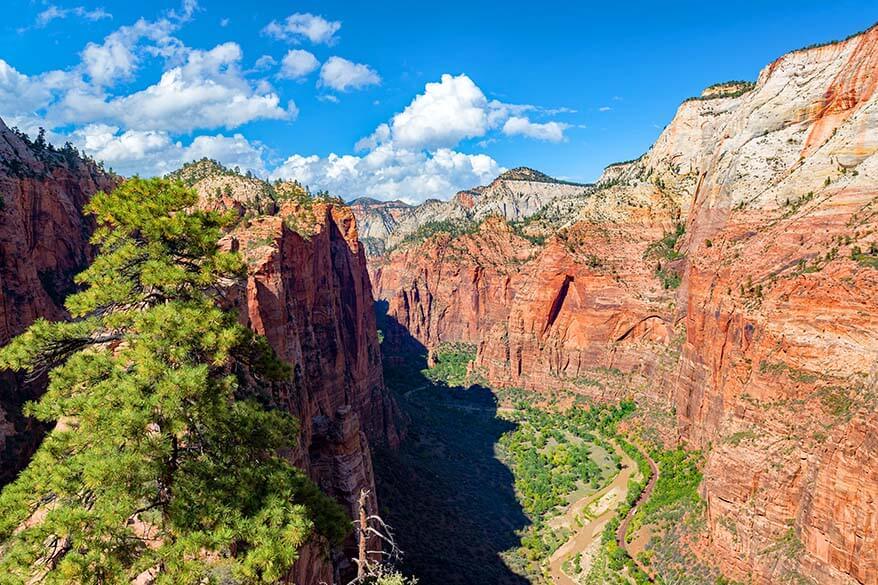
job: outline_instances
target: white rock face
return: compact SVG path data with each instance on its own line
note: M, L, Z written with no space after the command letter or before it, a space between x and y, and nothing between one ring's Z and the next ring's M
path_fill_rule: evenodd
M532 216L550 202L558 199L571 200L584 198L590 191L592 186L561 182L531 169L519 168L504 173L489 185L458 193L449 201L429 200L417 206L409 206L399 201L383 202L365 198L354 200L350 204L357 218L361 240L365 243L370 254L379 255L399 244L407 236L416 232L420 227L432 222L480 222L491 216L499 216L509 221L516 221Z

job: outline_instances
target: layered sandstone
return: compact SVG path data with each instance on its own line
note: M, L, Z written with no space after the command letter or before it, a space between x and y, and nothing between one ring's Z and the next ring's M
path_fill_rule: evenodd
M93 255L88 241L93 228L92 222L83 216L82 209L91 195L100 190L112 189L118 180L72 149L56 150L41 140L34 141L8 128L0 119L0 294L0 345L23 331L37 318L58 319L65 317L63 298L73 290L73 276L85 266ZM10 480L27 461L36 447L44 429L36 422L21 415L21 408L25 401L38 397L44 387L44 381L25 383L22 378L6 373L0 379L0 485Z
M201 208L237 211L241 221L223 244L241 252L248 264L247 280L231 290L229 298L247 325L265 337L293 370L291 381L271 387L269 399L299 418L301 431L290 439L290 457L325 491L353 512L360 490L375 492L370 450L373 445L398 443L395 406L384 388L370 282L353 215L348 208L330 200L314 200L297 184L273 185L229 172L211 161L201 161L174 175L199 191ZM94 254L87 241L93 227L81 210L94 191L112 189L120 179L102 172L93 162L80 158L70 149L59 151L41 143L33 143L0 125L0 190L4 202L0 227L0 278L2 282L0 340L4 343L40 316L51 319L66 318L61 301L72 289L72 276L86 266ZM42 385L23 385L10 378L4 380L0 413L0 442L5 480L26 463L40 436L20 412L23 401L39 396ZM330 552L316 542L301 551L292 576L296 583L338 583L352 554L347 548Z
M384 328L384 350L391 353L414 349L436 347L445 340L477 344L486 332L507 317L509 306L521 281L520 268L535 255L537 247L529 241L515 234L501 218L492 218L483 223L476 232L455 238L443 232L425 241L403 247L390 257L375 259L371 266L376 297L384 300L388 323Z
M327 493L343 504L353 517L361 490L375 492L370 448L378 443L394 447L398 442L397 411L384 386L371 286L353 215L348 207L326 200L313 199L293 184L272 187L273 214L260 214L249 205L255 199L246 178L212 175L193 183L203 202L217 209L236 209L243 219L223 243L240 252L247 263L247 279L233 297L243 323L266 337L281 359L292 366L292 380L272 388L272 400L300 420L300 435L291 438L293 460ZM295 583L334 583L351 570L349 560L356 554L352 541L329 557L319 542L304 548L292 574ZM369 500L370 513L377 513L377 499ZM216 191L218 181L234 184Z
M514 289L492 313L491 326L473 337L468 325L487 297L453 283L443 288L435 275L455 272L439 251L454 244L437 237L417 249L416 256L402 249L374 262L379 291L400 321L424 344L462 340L479 343L476 365L494 383L546 390L575 387L577 379L606 369L622 372L615 390L661 401L675 412L679 439L706 452L703 490L708 530L695 549L730 576L748 582L878 583L878 465L876 364L878 360L878 50L878 27L843 42L787 54L764 69L755 84L723 83L684 103L651 149L640 159L608 167L597 186L576 198L552 198L527 225L526 234L548 238L514 272ZM686 229L670 250L659 244L680 222ZM455 307L426 327L435 306ZM511 265L513 247L492 262ZM436 282L427 289L425 275L432 275ZM461 299L479 299L465 307Z

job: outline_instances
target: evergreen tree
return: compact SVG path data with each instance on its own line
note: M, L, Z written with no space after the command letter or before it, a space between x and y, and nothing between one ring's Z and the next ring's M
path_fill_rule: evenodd
M344 512L277 452L296 439L296 422L286 414L264 407L259 400L273 381L289 377L289 368L277 360L264 338L253 335L217 304L222 292L244 269L238 255L221 251L217 243L232 218L212 212L192 211L198 196L178 182L134 178L109 194L97 193L88 207L99 226L92 240L101 250L93 264L76 278L82 290L65 301L73 321L58 323L39 320L0 351L0 367L27 371L32 378L48 373L48 390L41 400L26 407L27 414L56 424L25 471L0 494L0 583L26 583L37 577L44 583L126 583L146 572L156 584L220 582L247 583L275 582L290 569L302 544L316 535L338 543L351 524Z

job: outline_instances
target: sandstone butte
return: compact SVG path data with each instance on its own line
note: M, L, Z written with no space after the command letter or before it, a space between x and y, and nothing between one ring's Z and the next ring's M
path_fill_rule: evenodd
M237 210L242 220L222 244L240 251L248 264L247 280L237 284L229 297L243 322L266 337L280 356L293 367L292 380L273 389L279 406L294 414L301 422L300 435L292 438L289 455L323 490L354 512L360 490L375 491L370 448L377 444L398 444L397 410L384 385L369 276L352 213L346 206L330 202L278 203L265 198L266 184L246 177L217 174L210 164L194 165L190 172L204 171L204 176L190 182L201 196L200 207ZM94 255L87 241L94 225L82 213L83 204L98 190L111 189L122 179L104 172L92 162L69 153L67 158L28 142L0 122L0 191L4 196L3 221L0 225L0 273L2 280L2 343L23 330L36 318L64 319L63 296L73 288L72 278ZM4 472L2 484L27 463L43 432L20 414L21 403L42 393L45 382L26 385L8 375L0 381L0 467ZM302 551L291 576L298 583L333 583L355 552L353 540L328 559L321 546L307 545ZM373 512L378 508L374 498L369 502Z
M473 368L495 385L525 387L549 393L562 387L609 400L631 395L667 414L662 436L707 453L701 493L706 503L706 537L689 545L701 558L718 565L732 579L763 584L801 578L805 582L878 585L878 275L878 259L864 252L878 248L878 26L845 41L789 53L763 69L754 85L726 84L685 102L650 150L640 160L609 166L575 213L541 217L526 229L549 237L539 246L519 236L501 219L485 221L475 233L404 242L369 261L377 298L384 302L393 331L387 347L408 343L434 349L442 342L468 342L479 346ZM685 230L670 250L655 245L680 224ZM609 372L609 384L577 386L577 379Z

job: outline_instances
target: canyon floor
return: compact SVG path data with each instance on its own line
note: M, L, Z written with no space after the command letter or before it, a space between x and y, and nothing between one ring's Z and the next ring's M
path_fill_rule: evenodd
M473 381L466 371L466 351L457 351L427 369L427 359L415 354L385 362L385 378L409 420L409 436L398 451L380 450L376 455L376 478L384 519L395 528L397 541L403 550L402 569L418 577L421 585L487 583L576 585L604 581L609 569L621 583L649 583L648 574L632 565L614 569L607 568L607 542L618 543L632 554L642 553L650 531L633 530L626 541L630 521L650 498L659 470L645 450L615 436L615 419L604 433L557 426L557 412L585 412L593 407L586 404L529 404L526 392L494 389ZM554 464L569 454L567 450L587 452L588 464L573 471L573 480L559 491L540 481L538 459L550 475L555 473ZM550 491L557 498L542 506L532 499ZM639 452L640 463L631 456Z

